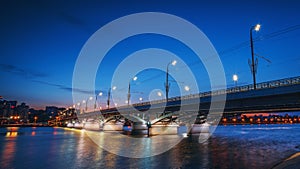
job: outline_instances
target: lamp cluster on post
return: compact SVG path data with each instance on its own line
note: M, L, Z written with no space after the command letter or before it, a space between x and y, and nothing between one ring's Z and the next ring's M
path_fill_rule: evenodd
M237 87L238 75L236 74L234 74L232 78L235 84L235 87Z
M94 112L96 110L97 106L97 100L99 95L101 97L103 94L103 92L99 92L99 94L96 94L95 97Z
M106 106L109 110L110 102L110 98L111 92L111 88L110 87L108 93L107 104Z
M169 67L171 63L174 67L177 63L177 61L175 60L171 61L173 62L168 63L166 73L166 81L165 85L166 95L166 102L168 102L169 90L170 86L169 81Z
M137 80L137 76L134 76L136 77L130 78L128 86L127 100L127 104L129 105L130 103L130 99L131 95L130 90L130 84L132 80L135 81Z
M259 24L256 25L251 27L250 32L250 40L251 54L252 58L251 60L251 64L249 59L249 62L248 62L251 69L252 74L253 78L253 82L254 90L256 90L256 78L257 66L258 60L256 59L255 61L254 56L254 52L253 37L253 30L258 31L260 30L261 25Z

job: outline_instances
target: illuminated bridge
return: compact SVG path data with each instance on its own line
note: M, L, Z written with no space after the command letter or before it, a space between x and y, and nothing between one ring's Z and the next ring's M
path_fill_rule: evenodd
M257 84L257 89L253 90L253 85L249 85L231 88L224 90L219 90L184 96L170 98L167 104L165 99L149 102L138 103L131 106L122 106L105 110L84 113L82 114L78 113L77 116L79 120L79 126L86 125L91 121L98 123L97 124L111 127L117 124L120 124L118 129L121 129L126 122L139 125L137 128L143 127L151 125L161 125L165 124L170 125L177 124L185 120L177 117L186 117L190 115L194 116L196 119L196 123L202 124L207 117L207 113L214 113L221 116L223 112L226 113L266 113L277 112L300 111L300 77L293 77L295 78L290 78L266 82ZM225 107L220 106L220 108L217 107L211 108L212 103L218 105L218 101L222 106L222 100L226 95ZM212 102L212 97L215 100Z

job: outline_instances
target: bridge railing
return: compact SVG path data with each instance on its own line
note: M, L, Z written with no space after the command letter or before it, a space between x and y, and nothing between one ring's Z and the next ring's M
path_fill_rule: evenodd
M200 93L187 95L183 96L180 96L169 98L169 101L174 101L191 99L195 99L205 97L213 96L217 95L235 93L240 92L244 92L252 90L254 90L254 88L252 84L250 85L248 85L235 87L224 89L217 90L204 92ZM288 86L293 85L300 84L300 76L296 77L288 78L283 79L265 82L259 83L257 85L257 90L264 89L280 87L284 86ZM151 104L157 104L166 102L166 99L162 99L160 100L156 100L149 102L150 101L139 103L133 104L133 106L143 106Z
M172 98L170 98L171 102L172 100L189 99L194 99L204 97L213 96L217 95L235 93L240 92L244 92L252 90L254 90L254 86L251 84L252 85L248 85L236 87L225 89L218 90L212 91L204 92L197 94L193 94L180 97L180 96ZM288 86L293 85L300 84L300 76L296 77L288 78L283 79L265 82L259 83L256 86L257 90L263 89L280 87L284 86ZM166 100L158 100L157 103L159 103L164 101Z
M265 82L259 83L256 85L256 89L258 90L261 89L265 89L278 87L294 85L296 84L300 84L300 76L298 77L288 78L277 80ZM230 88L226 90L226 93L231 93L240 92L249 91L254 89L253 85L247 85L243 86Z
M252 90L254 90L254 88L253 84L248 85L242 86L241 86L225 89L210 91L204 92L197 94L193 94L182 96L180 96L169 98L169 101L175 101L187 99L195 99L203 97L213 96L217 95L235 93L240 92L244 92ZM256 89L258 90L263 89L280 87L284 86L288 86L298 84L300 84L300 76L296 77L288 78L283 79L265 82L260 83L256 84ZM166 102L166 99L162 99L160 100L156 100L150 102L153 104L157 104L161 103ZM133 105L135 106L139 106L148 105L151 103L149 102L142 102L144 103L139 103Z

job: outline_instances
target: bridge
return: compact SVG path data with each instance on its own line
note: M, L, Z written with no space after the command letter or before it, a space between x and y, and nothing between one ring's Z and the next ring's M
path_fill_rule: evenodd
M300 75L299 77L295 77L260 83L256 87L255 91L253 85L248 85L213 91L206 92L184 96L170 98L167 103L165 99L148 102L144 102L126 106L122 106L99 111L87 112L81 114L77 112L78 122L76 123L78 128L83 127L89 129L100 129L102 125L102 130L123 130L123 126L131 126L132 130L149 130L150 127L153 134L165 132L169 134L176 132L175 129L179 125L183 125L190 124L191 128L199 127L191 131L198 132L203 131L203 123L208 120L211 124L218 123L223 113L227 114L234 113L268 113L277 112L300 111ZM222 98L227 98L223 106L211 108L212 104L222 105Z

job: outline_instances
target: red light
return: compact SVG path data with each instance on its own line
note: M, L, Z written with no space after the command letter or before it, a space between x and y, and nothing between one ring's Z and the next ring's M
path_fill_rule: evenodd
M11 106L11 109L14 109L15 107L16 106Z

